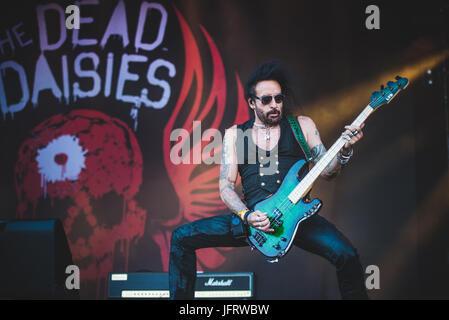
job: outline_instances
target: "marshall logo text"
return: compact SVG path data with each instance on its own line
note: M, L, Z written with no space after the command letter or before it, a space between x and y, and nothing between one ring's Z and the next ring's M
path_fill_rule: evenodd
M224 280L215 280L215 278L209 278L207 282L204 283L204 286L222 286L227 287L231 286L231 285L233 281L232 279Z

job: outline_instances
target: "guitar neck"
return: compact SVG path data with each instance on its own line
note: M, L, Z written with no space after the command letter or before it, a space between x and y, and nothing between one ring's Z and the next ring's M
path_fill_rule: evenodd
M297 203L311 188L314 182L334 158L344 145L346 142L346 140L340 136L336 141L326 153L315 165L310 171L293 190L288 197L293 203ZM352 125L359 126L367 119L374 110L369 104L365 108L359 115L352 123Z

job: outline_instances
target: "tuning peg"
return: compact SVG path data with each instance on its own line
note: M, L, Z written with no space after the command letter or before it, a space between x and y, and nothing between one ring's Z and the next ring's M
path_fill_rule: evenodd
M379 96L380 96L380 92L379 91L375 91L372 93L371 100L372 101L376 101Z

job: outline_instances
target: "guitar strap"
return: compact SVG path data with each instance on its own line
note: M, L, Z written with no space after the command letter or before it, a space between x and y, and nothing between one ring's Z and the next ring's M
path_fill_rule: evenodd
M295 137L299 144L303 152L306 156L306 159L309 163L312 159L312 157L309 149L304 136L298 122L296 117L291 116L287 116L287 120L288 120L290 124Z

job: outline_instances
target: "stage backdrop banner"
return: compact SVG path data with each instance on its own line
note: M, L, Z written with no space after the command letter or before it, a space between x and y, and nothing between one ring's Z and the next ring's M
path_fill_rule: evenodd
M75 3L80 10L80 29L70 28L75 21L68 9L70 2L28 2L22 7L8 8L12 17L4 22L0 70L0 98L3 138L9 137L2 149L2 165L12 171L14 176L7 174L5 184L14 185L16 204L13 212L2 212L2 218L27 219L60 218L67 234L74 262L81 270L81 287L88 288L84 297L104 297L107 272L140 271L168 271L169 244L171 233L176 227L199 218L205 218L227 211L218 193L219 162L221 151L221 136L225 128L250 119L238 73L224 60L214 39L205 26L190 24L183 13L171 2L85 0ZM221 249L203 249L198 253L198 269L215 269L226 260Z

